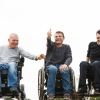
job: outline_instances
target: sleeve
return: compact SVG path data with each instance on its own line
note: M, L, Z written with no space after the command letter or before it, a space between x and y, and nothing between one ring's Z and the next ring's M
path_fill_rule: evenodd
M71 63L72 61L72 54L70 46L68 45L66 52L66 58L65 65L66 63L68 67Z
M53 44L52 40L51 42L51 37L50 39L47 39L47 49L48 49L52 48Z
M87 53L87 57L90 57L90 47L91 43L89 43Z
M32 54L30 54L30 53L25 51L25 50L20 47L19 46L19 51L20 55L22 55L24 57L28 58L32 60L35 60L36 58L36 56Z

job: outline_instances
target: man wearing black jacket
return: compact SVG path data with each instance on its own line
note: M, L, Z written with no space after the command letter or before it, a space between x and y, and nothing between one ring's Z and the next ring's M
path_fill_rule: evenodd
M78 94L87 93L87 89L86 82L87 73L93 70L94 71L93 75L94 73L94 91L95 89L94 94L100 94L100 31L99 29L96 33L97 42L90 42L88 48L87 56L86 61L82 61L80 64L80 86L78 87L80 87L78 91L79 92L75 92Z
M62 44L64 39L65 39L64 34L63 32L59 31L58 31L54 34L55 42L52 42L51 39L52 33L51 35L51 30L47 32L47 47L46 62L46 69L50 70L49 71L49 73L47 85L47 90L48 100L54 100L54 98L53 98L55 94L55 82L57 71L58 70L59 70L62 76L62 83L64 90L64 100L69 100L70 98L71 89L70 84L70 78L69 71L68 67L72 61L72 55L70 46L66 44Z

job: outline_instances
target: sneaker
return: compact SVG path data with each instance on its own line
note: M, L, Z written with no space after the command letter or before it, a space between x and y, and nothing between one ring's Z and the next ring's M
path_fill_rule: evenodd
M15 88L11 88L11 93L14 94L18 94L18 90Z
M79 95L83 94L87 94L87 90L82 88L81 88L78 90L79 91L73 94Z
M54 98L53 94L49 94L47 100L54 100Z
M70 95L69 94L65 94L64 96L64 100L70 100Z
M95 88L94 94L100 94L100 89L98 87L96 90Z

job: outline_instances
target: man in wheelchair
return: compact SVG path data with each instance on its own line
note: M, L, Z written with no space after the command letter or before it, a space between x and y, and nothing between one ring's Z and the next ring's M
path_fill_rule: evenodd
M7 45L0 46L0 92L2 92L1 89L1 71L6 69L7 71L8 69L8 77L7 84L10 89L10 90L12 94L16 94L18 93L17 86L18 88L17 81L17 64L19 61L20 55L23 55L21 56L26 57L33 60L38 60L39 58L39 60L44 58L45 57L44 54L42 54L38 56L33 55L29 53L22 49L23 48L18 47L19 39L18 40L18 35L14 33L10 34L8 41L10 43Z
M70 98L71 91L70 82L69 68L68 67L72 61L72 55L70 46L66 44L62 44L64 39L65 39L64 34L63 32L59 31L58 31L54 34L55 42L52 42L51 39L52 34L51 33L51 28L50 31L47 32L47 47L46 62L46 69L49 70L49 74L47 84L47 90L48 100L54 100L55 90L55 82L57 71L59 70L62 76L62 86L64 90L64 100L69 100Z
M94 76L94 82L93 86L95 91L94 90L94 94L100 94L100 31L99 29L96 33L97 42L90 42L88 48L87 56L86 61L82 61L80 64L80 77L79 88L78 92L75 93L78 94L82 94L87 93L87 87L86 82L87 74L90 72L94 72L92 73ZM90 64L89 62L90 60Z

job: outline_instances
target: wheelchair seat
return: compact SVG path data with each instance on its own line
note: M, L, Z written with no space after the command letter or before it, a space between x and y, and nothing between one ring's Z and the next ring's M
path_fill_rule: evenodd
M46 68L44 67L43 67L39 70L38 75L38 92L39 100L47 100L47 83L49 71L44 69ZM62 81L62 77L60 71L57 71L56 79L55 86L55 97L53 98L63 98L63 92ZM71 100L74 100L75 96L74 95L73 96L74 92L76 92L76 91L75 87L76 89L75 82L75 75L73 70L70 66L69 69L70 76L71 90Z
M13 98L15 97L16 98L19 100L25 100L26 96L25 92L23 88L24 88L24 86L22 83L20 86L20 81L22 78L22 68L24 65L24 57L21 57L20 60L17 65L17 79L18 89L17 87L18 91L18 94L12 94L10 91L10 89L7 85L7 80L8 70L2 70L1 73L1 89L0 98L6 96Z

